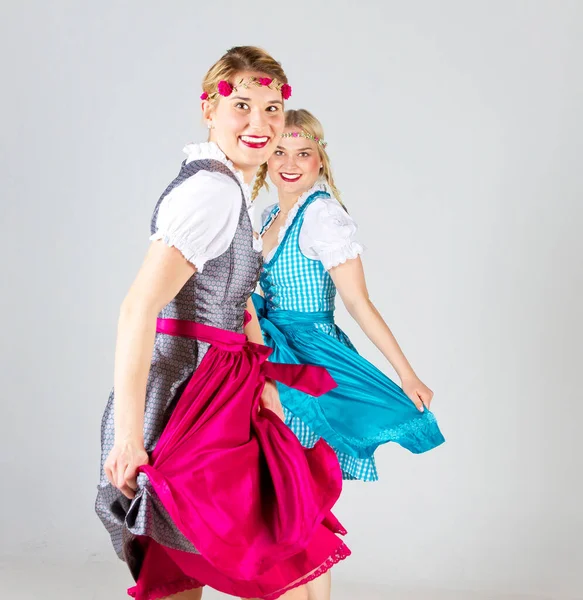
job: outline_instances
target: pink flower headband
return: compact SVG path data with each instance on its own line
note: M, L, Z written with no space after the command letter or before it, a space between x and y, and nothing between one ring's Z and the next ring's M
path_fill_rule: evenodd
M320 145L324 148L326 148L327 144L324 140L311 134L307 133L303 131L295 131L293 132L283 133L281 138L290 137L296 138L300 137L308 139L314 141Z
M242 79L236 85L232 85L227 81L223 80L219 81L216 92L208 93L206 91L200 96L201 100L211 99L212 100L218 95L225 97L230 96L233 91L237 91L239 87L248 88L252 85L258 87L267 87L281 92L283 99L286 100L291 97L292 89L290 85L286 83L282 83L272 78L266 77L259 78L252 76L246 80Z

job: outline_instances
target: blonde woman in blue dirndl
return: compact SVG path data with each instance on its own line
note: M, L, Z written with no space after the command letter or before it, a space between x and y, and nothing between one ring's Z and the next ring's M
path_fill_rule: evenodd
M266 182L267 175L278 191L278 202L264 211L261 230L264 260L260 281L262 295L254 294L253 298L265 341L273 350L271 362L323 365L336 381L337 387L318 398L278 383L278 387L287 423L305 447L311 447L322 437L337 453L344 479L370 481L379 479L373 454L379 445L394 442L414 453L423 453L441 444L444 440L434 415L430 410L433 393L419 378L404 355L391 331L369 298L360 256L364 248L356 240L357 226L339 199L340 195L334 183L321 123L307 110L288 110L286 114L286 127L275 153L259 170L253 192L255 198ZM390 363L400 378L400 386L361 356L334 320L335 297L337 290L350 314ZM310 583L310 600L325 600L330 597L329 575Z

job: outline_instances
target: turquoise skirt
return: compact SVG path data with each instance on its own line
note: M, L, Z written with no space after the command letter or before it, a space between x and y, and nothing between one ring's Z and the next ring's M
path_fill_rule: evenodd
M288 423L304 445L311 445L321 437L337 452L346 479L377 480L373 455L377 447L388 442L395 442L413 453L423 453L443 443L444 439L433 413L426 409L421 413L399 386L368 361L360 356L348 338L334 323L332 312L304 312L277 310L267 312L264 299L253 293L253 299L265 341L273 350L270 360L277 363L310 364L324 366L337 384L336 388L318 398L280 384L278 388Z

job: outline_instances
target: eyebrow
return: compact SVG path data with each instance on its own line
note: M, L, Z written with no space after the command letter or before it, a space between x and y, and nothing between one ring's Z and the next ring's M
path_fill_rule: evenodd
M235 100L240 100L246 102L252 102L251 98L239 96L232 96L234 97L230 97L230 99ZM267 103L270 104L279 104L283 106L283 101L279 100L273 100Z
M308 150L312 150L314 148L308 147L304 147L306 148L297 149L294 151L300 152ZM286 149L282 146L278 145L277 148L280 149Z

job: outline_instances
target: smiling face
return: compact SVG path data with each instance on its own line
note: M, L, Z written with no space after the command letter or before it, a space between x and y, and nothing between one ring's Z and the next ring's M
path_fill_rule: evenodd
M291 195L300 195L312 188L319 176L322 163L316 142L302 137L285 137L280 138L275 151L268 161L268 174L270 179L280 192ZM291 133L298 130L296 127L285 128L285 133Z
M210 131L210 140L216 143L237 168L241 170L247 181L251 179L260 165L266 162L280 140L284 125L283 101L281 92L262 86L251 85L247 88L241 87L226 97L220 96L217 102L213 103L204 99L202 106L204 118L212 127ZM252 77L262 77L263 73L249 72L242 72L234 75L231 81L238 81Z

